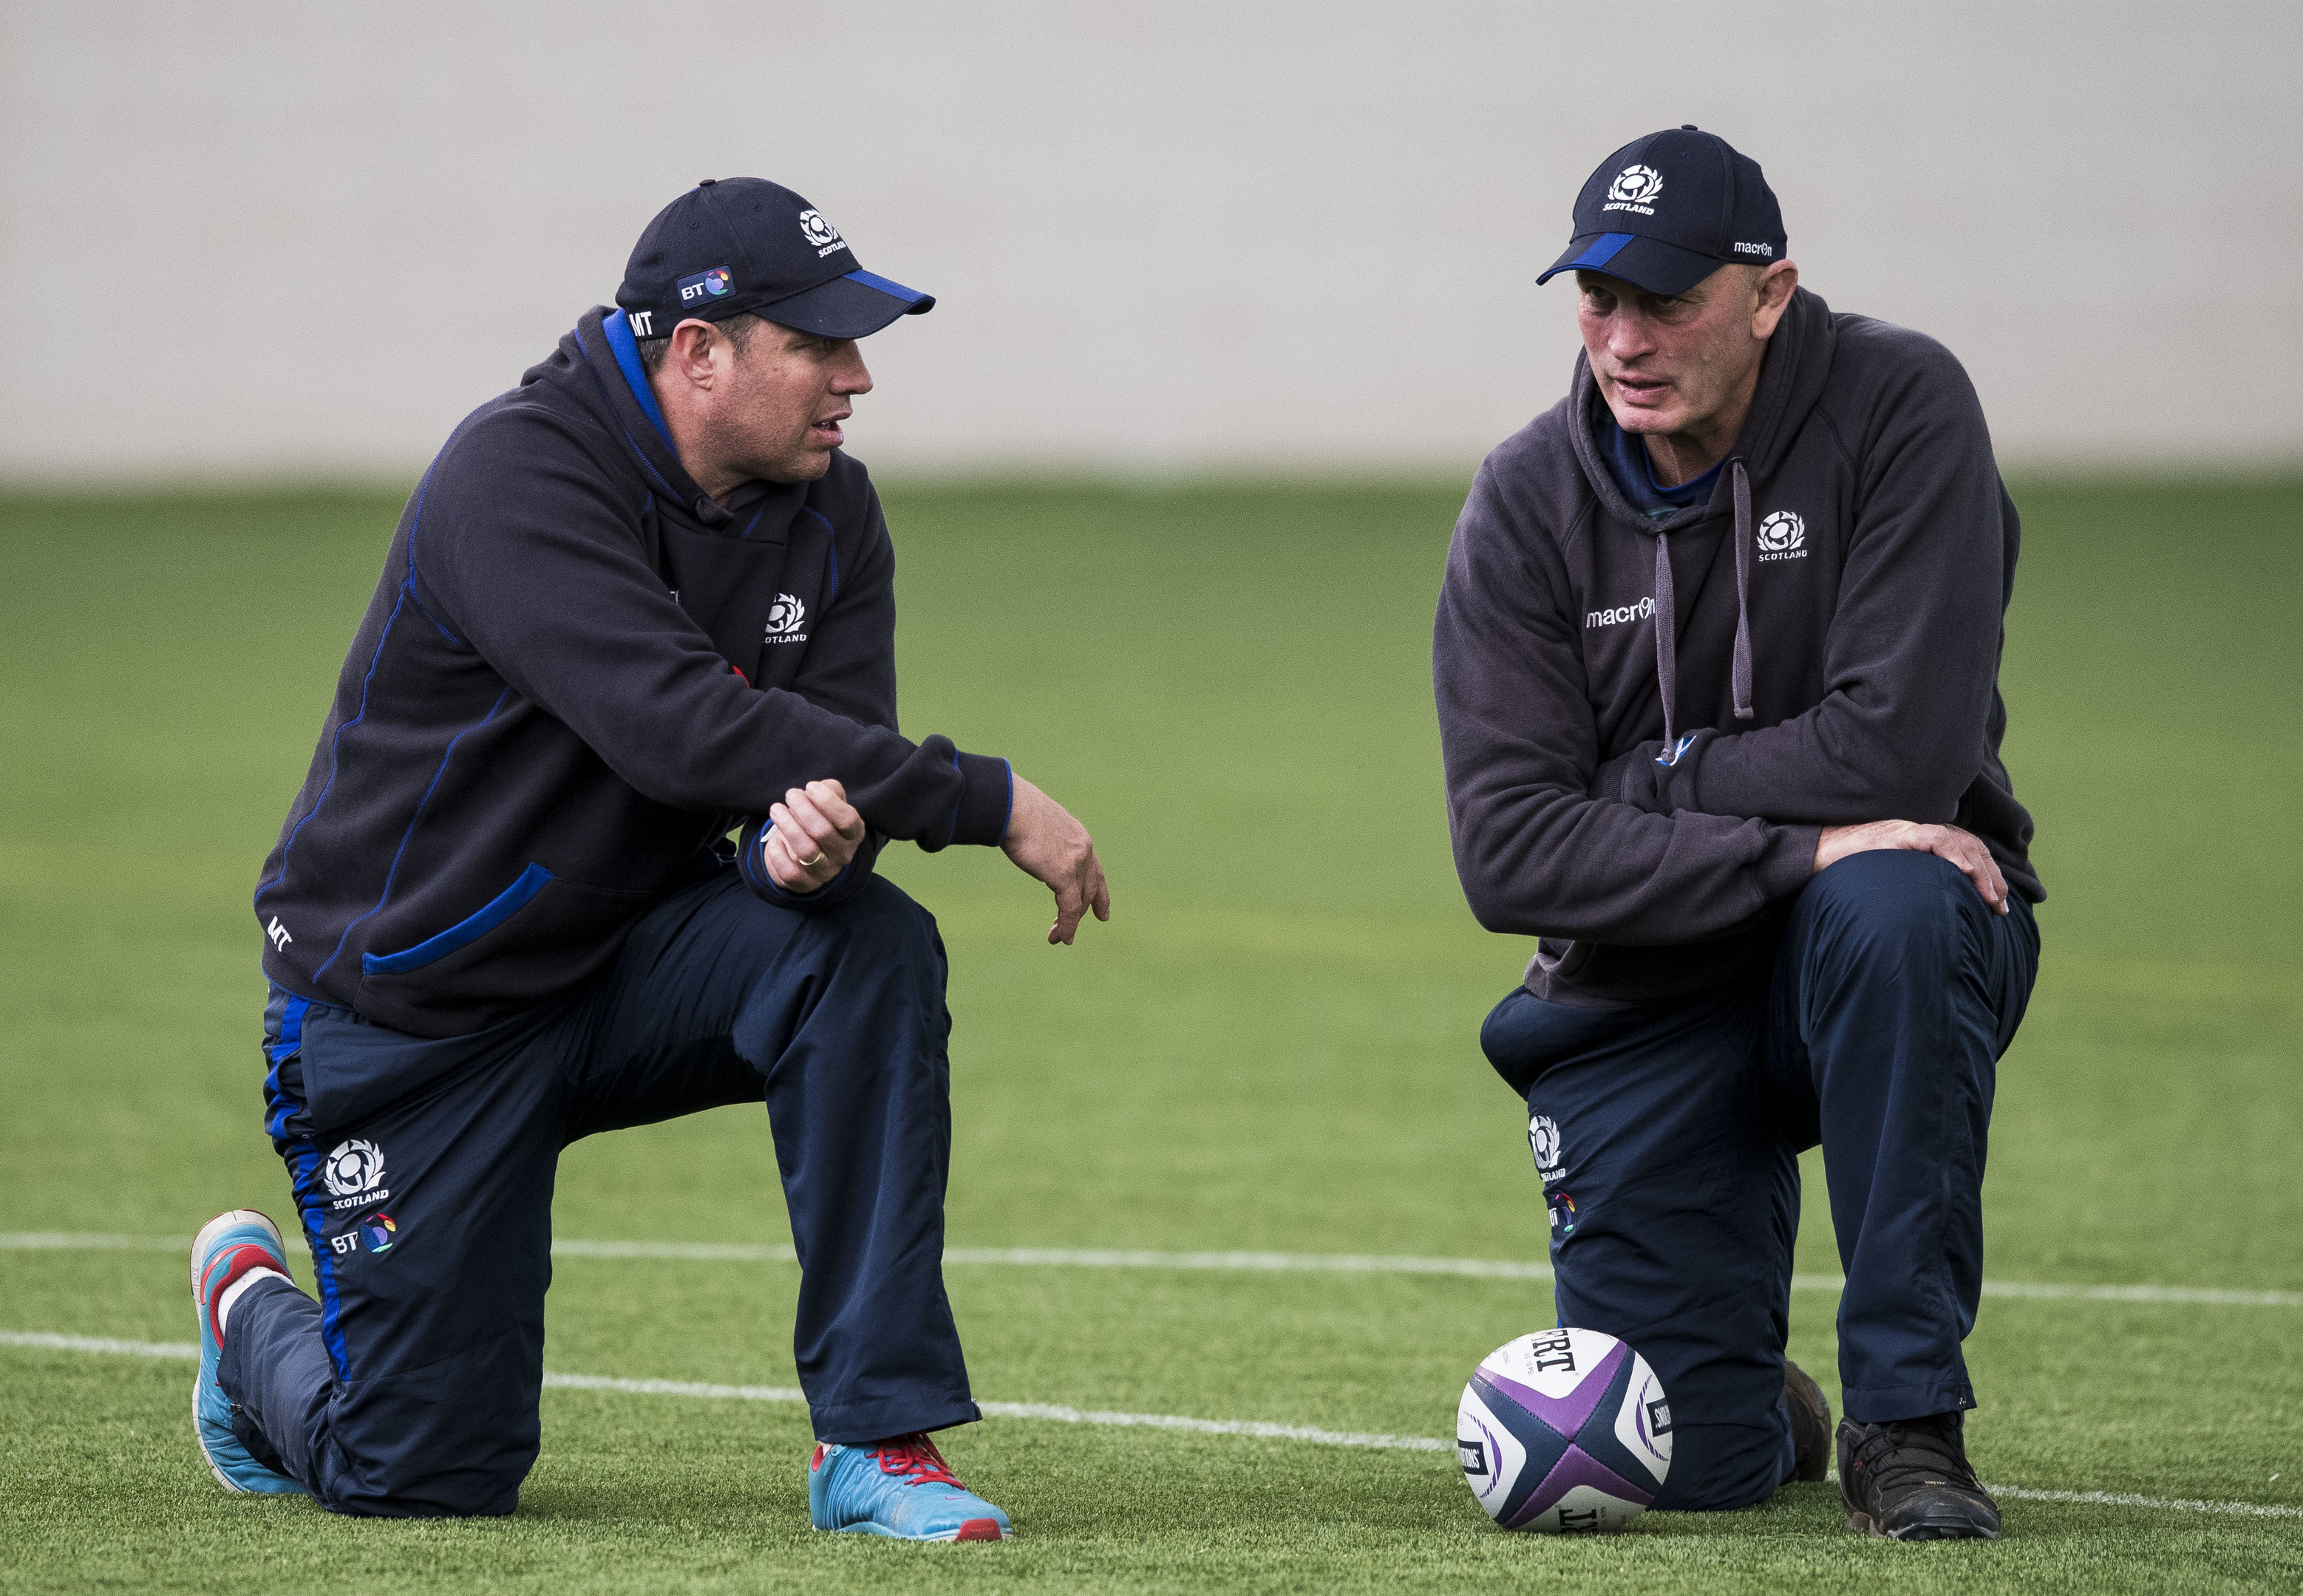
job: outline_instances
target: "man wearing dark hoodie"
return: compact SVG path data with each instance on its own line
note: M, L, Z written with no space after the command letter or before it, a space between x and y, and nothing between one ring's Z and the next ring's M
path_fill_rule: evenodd
M765 1102L802 1276L794 1348L818 1441L807 1474L816 1526L920 1540L1000 1540L1008 1519L956 1480L926 1432L978 1418L940 1272L949 1133L944 954L932 917L873 869L888 840L998 846L1057 895L1056 943L1109 899L1086 831L1004 761L897 732L891 543L876 494L838 425L871 382L855 341L934 301L862 269L837 229L796 193L755 178L700 183L649 223L612 307L589 311L550 357L458 426L405 509L299 792L255 894L272 996L266 1016L266 1129L286 1163L314 1264L316 1301L289 1281L279 1231L261 1213L234 1209L203 1229L190 1259L204 1354L195 1395L196 1435L218 1480L232 1491L308 1493L334 1512L396 1516L510 1513L536 1451L553 1182L561 1148L580 1137L729 1104ZM764 1196L730 1171L715 1223L753 1231Z
M1530 1111L1529 1136L1547 1197L1560 1322L1615 1333L1646 1357L1667 1391L1673 1449L1665 1478L1616 1482L1626 1498L1681 1509L1733 1509L1826 1473L1833 1435L1823 1392L1784 1357L1801 1150L1819 1144L1846 1283L1841 1300L1838 1465L1850 1526L1899 1539L1996 1538L2000 1516L1966 1460L1962 1413L1976 1403L1961 1350L1980 1293L1980 1186L1996 1063L2020 1023L2037 967L2032 829L1998 754L2006 716L1995 684L2019 536L1977 399L1959 363L1929 338L1828 307L1798 284L1777 204L1755 162L1687 126L1641 138L1603 162L1576 201L1572 243L1544 277L1574 273L1583 345L1569 395L1488 458L1455 532L1435 626L1435 676L1455 854L1465 895L1484 927L1541 938L1523 983L1486 1020L1482 1049Z

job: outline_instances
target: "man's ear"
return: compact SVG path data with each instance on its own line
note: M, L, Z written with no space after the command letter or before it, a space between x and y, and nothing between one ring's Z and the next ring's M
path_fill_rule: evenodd
M1787 259L1768 265L1758 279L1752 316L1752 336L1762 340L1771 336L1787 308L1799 282L1798 268L1794 263Z
M715 375L717 346L723 340L718 330L708 322L690 317L679 323L673 331L665 365L698 388L710 390Z

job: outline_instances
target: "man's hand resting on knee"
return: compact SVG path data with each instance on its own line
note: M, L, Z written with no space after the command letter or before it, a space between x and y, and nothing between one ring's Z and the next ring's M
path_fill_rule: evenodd
M1088 831L1059 805L1022 776L1013 776L1013 797L1008 828L1001 848L1018 868L1047 885L1057 896L1057 917L1047 936L1050 944L1071 945L1082 917L1091 907L1100 921L1109 920L1109 893Z
M1985 844L1972 834L1954 827L1888 819L1858 825L1826 827L1819 833L1814 869L1818 873L1840 860L1859 853L1884 850L1929 852L1952 862L1965 874L1989 906L1999 914L2009 912L2008 888L2001 871Z

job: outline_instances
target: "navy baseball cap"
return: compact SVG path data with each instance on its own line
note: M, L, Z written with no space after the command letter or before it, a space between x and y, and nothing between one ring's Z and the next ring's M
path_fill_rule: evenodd
M671 203L652 220L636 244L616 298L637 338L667 337L682 318L714 321L747 312L805 332L834 339L861 338L883 328L900 315L925 313L936 303L932 296L863 270L839 231L797 193L760 178L707 179Z
M1724 139L1688 124L1638 139L1607 158L1585 183L1573 208L1573 239L1564 254L1537 280L1540 285L1563 271L1581 269L1604 273L1658 295L1678 295L1727 263L1767 264L1786 258L1787 244L1778 203L1757 163L1734 149Z

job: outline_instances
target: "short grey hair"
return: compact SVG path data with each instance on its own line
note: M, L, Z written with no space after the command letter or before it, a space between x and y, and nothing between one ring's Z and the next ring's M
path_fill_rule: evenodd
M764 323L764 319L750 313L738 313L711 323L727 338L739 356L747 353L752 337ZM671 339L667 336L637 340L637 349L644 370L652 374L659 368L669 350Z

